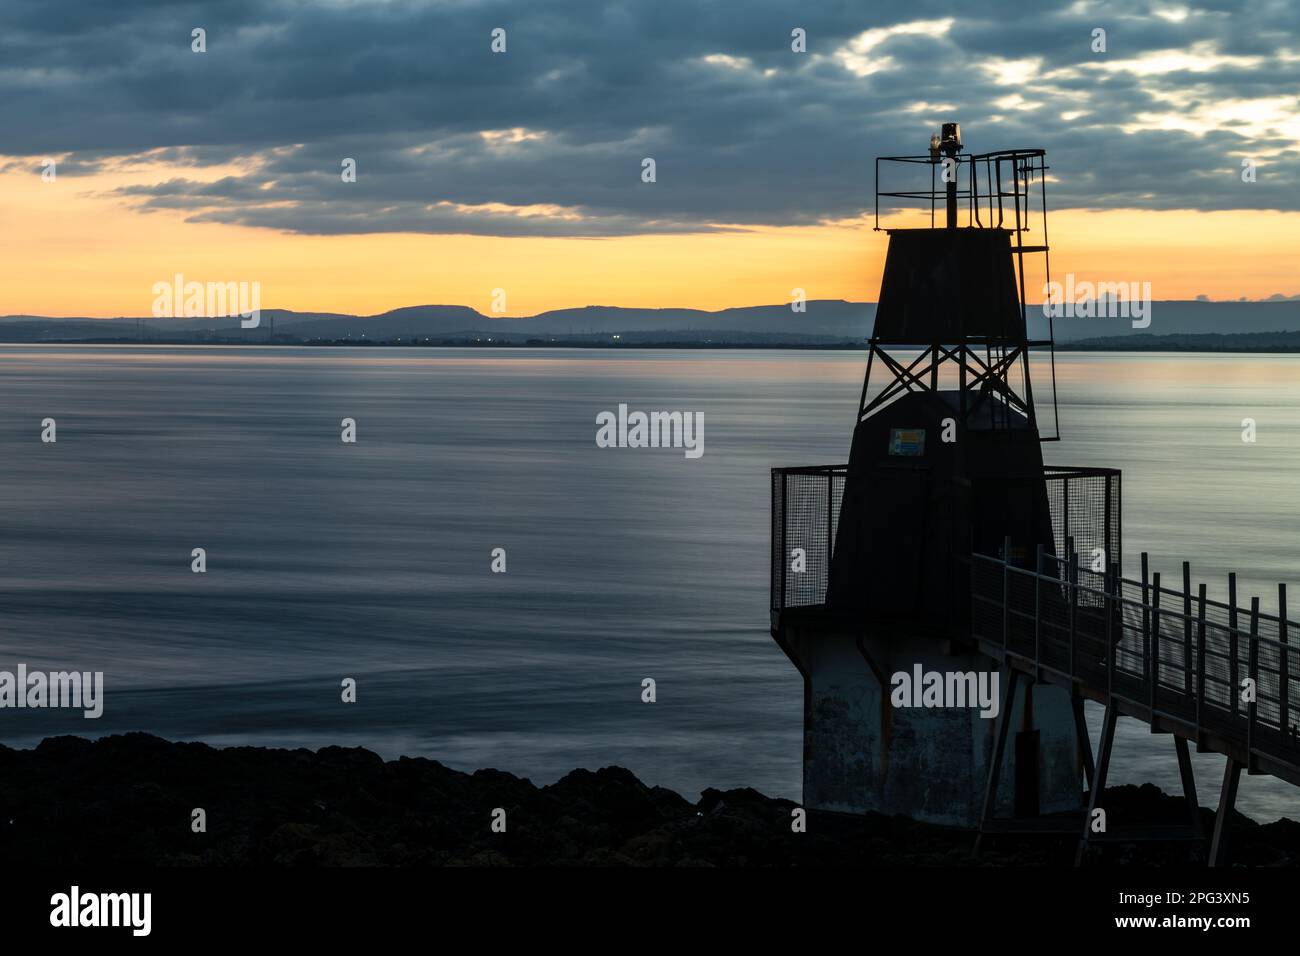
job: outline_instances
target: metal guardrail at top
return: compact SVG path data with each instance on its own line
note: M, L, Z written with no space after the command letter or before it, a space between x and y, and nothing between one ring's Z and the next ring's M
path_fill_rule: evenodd
M771 611L824 605L848 465L824 465L772 469ZM1121 525L1120 471L1101 468L1074 468L1046 466L1042 475L1047 488L1054 540L1079 556L1086 567L1100 557L1101 565L1120 561L1122 552ZM795 549L802 549L801 571L795 570ZM954 555L954 560L965 560L968 555Z
M1103 703L1123 702L1128 710L1199 743L1225 753L1249 769L1263 769L1300 783L1300 657L1287 641L1300 626L1286 619L1286 586L1278 585L1279 614L1263 614L1256 596L1246 608L1237 605L1235 574L1229 580L1229 603L1208 600L1204 583L1193 593L1189 566L1184 562L1181 591L1162 586L1160 573L1149 574L1147 556L1142 554L1142 581L1120 577L1117 563L1101 574L1049 555L1040 555L1038 571L1018 567L995 556L972 555L971 580L971 632L983 650L1052 681L1078 687L1088 696Z
M964 216L959 225L978 228L1004 228L1013 232L1016 251L1046 252L1047 248L1045 187L1048 169L1044 150L1039 148L1021 148L978 154L962 152L951 157L956 183L955 194ZM931 228L942 225L936 215L946 202L947 184L941 173L945 161L927 154L877 157L875 167L875 194L874 229L880 231L881 199L894 200L885 204L885 213L895 209L929 209ZM1021 235L1031 231L1035 220L1039 221L1040 241L1032 247L1022 242ZM881 188L891 174L904 178L904 188ZM928 166L928 188L921 177Z

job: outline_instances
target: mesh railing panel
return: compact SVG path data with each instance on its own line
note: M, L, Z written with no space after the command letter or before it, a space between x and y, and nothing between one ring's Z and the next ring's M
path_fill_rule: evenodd
M824 605L848 465L772 469L771 606L773 610ZM1120 472L1106 469L1079 469L1048 467L1044 471L1054 538L1062 552L1072 543L1082 570L1120 560ZM953 558L964 563L965 554ZM1081 600L1091 600L1082 591ZM965 594L955 598L964 602Z
M774 469L772 473L772 555L771 605L773 610L825 604L831 559L843 495L847 465L808 468Z

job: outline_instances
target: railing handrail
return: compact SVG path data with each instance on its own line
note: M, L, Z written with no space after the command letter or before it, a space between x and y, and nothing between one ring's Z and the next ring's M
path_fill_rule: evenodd
M1142 588L1142 581L1120 576L1117 580L1119 587L1113 592L1080 583L1071 584L1058 574L1044 573L1010 564L1001 557L973 552L970 558L984 561L1001 566L1007 563L1009 573L1032 578L1092 595L1100 599L1111 598L1123 605L1139 608L1153 608L1154 604L1125 597L1123 591L1124 584L1136 589ZM1294 649L1298 646L1264 634L1250 634L1249 625L1233 625L1207 619L1216 629L1274 646ZM1160 602L1160 619L1174 619L1195 624L1201 619L1198 614L1187 614L1174 609L1174 605ZM1161 594L1180 599L1190 596L1193 603L1200 605L1199 593L1160 586L1157 591ZM1259 623L1268 622L1281 625L1283 618L1260 611L1255 617ZM1231 614L1233 606L1207 598L1204 605L1214 607ZM1079 566L1077 572L1105 580L1106 574ZM1044 558L1063 566L1067 564L1067 559L1045 552ZM1238 618L1248 618L1251 614L1242 607L1237 607ZM1287 618L1288 630L1300 628L1300 623ZM1149 584L1147 589L1154 594L1158 589Z

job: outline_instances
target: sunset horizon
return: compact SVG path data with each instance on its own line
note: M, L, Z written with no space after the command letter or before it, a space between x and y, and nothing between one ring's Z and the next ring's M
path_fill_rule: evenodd
M80 183L43 184L37 168L28 179L27 202L10 202L10 216L29 210L33 218L14 222L0 274L6 285L0 314L105 318L149 316L154 284L179 272L196 281L255 281L261 284L263 309L369 315L420 305L463 305L493 317L517 317L584 307L697 309L707 311L789 303L792 289L803 289L808 300L876 301L887 238L870 225L750 227L725 231L612 238L501 237L404 234L305 236L255 228L188 222L176 214L134 211L96 197L73 196L60 216L51 216L47 196L51 189L79 189ZM1115 210L1053 210L1053 275L1072 272L1080 282L1149 281L1157 301L1257 301L1300 295L1300 278L1292 265L1300 255L1300 213ZM882 228L915 223L915 216L882 217ZM507 309L493 309L493 289L507 291ZM79 248L75 268L58 250ZM14 185L11 171L0 178L0 190Z
M0 919L20 947L29 932L97 945L112 938L339 949L454 931L528 939L695 938L710 919L732 932L780 920L811 938L841 922L918 952L1167 928L1201 932L1286 926L1300 855L1300 24L1297 0L820 0L4 0L0 14L0 843Z

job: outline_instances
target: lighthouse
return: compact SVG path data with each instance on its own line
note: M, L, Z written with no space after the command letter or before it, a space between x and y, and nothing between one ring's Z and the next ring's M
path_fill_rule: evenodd
M959 124L949 122L921 155L876 159L876 225L882 209L913 211L908 228L891 228L861 395L846 464L773 469L772 635L804 679L803 802L808 808L855 813L874 811L947 825L976 826L991 813L1022 818L1081 808L1087 743L1081 701L1067 688L1005 675L994 660L979 653L970 635L972 555L992 555L1026 569L1073 568L1079 554L1108 568L1119 561L1118 475L1044 466L1043 444L1058 439L1050 325L1045 338L1030 338L1025 272L1049 280L1044 150L1018 148L974 155L964 150Z

